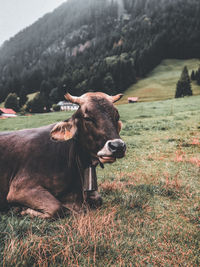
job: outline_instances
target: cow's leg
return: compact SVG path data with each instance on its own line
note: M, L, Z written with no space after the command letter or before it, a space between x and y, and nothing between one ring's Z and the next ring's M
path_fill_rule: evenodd
M67 209L74 214L79 214L83 212L84 212L84 210L83 197L81 192L77 193L68 193L66 196L62 197L61 202L63 207Z
M28 208L24 210L21 212L21 215L29 215L32 217L49 218L49 216L46 217L44 213L34 210L30 208Z
M85 192L86 198L86 200L90 207L93 208L97 208L101 206L103 202L102 198L98 191L87 191Z
M62 211L62 206L61 202L56 199L53 195L41 186L25 187L20 187L17 185L13 185L11 184L9 192L7 197L7 201L10 203L15 203L15 204L19 203L19 204L27 207L30 208L22 212L22 214L29 214L33 216L37 216L43 218L51 218L56 217L60 215Z

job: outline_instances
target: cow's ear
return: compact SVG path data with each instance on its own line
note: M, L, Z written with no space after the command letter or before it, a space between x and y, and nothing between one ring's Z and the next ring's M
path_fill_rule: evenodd
M122 128L122 124L123 126L122 121L118 121L118 132L120 132Z
M64 141L66 141L72 138L74 135L76 131L76 127L74 122L70 119L68 121L60 122L55 125L51 132L51 136L53 140Z

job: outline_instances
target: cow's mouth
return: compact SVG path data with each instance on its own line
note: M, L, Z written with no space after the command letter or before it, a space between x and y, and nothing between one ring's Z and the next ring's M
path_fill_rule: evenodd
M99 159L100 162L104 164L105 163L112 163L116 161L116 158L112 156L100 156Z
M112 140L108 140L104 146L97 154L98 157L100 162L104 164L105 163L112 163L116 161L116 158L121 158L125 156L126 146L124 142L120 139L116 139Z

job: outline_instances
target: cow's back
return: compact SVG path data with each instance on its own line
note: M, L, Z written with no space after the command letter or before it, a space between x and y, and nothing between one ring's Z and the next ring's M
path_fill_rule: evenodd
M53 126L54 125L50 125L44 127L32 129L26 129L17 131L5 132L0 132L0 174L2 174L4 169L8 170L9 169L13 171L14 166L19 169L19 164L24 164L31 157L31 153L36 153L40 151L49 143L51 142L49 134ZM39 147L42 143L42 147Z

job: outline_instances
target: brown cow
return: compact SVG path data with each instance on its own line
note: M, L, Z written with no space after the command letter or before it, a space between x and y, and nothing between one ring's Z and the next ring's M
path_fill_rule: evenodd
M119 136L121 125L118 112L113 103L119 100L123 95L109 96L103 93L87 93L80 97L74 97L69 94L64 95L67 100L79 105L79 109L75 112L71 118L63 122L34 129L28 129L17 131L0 133L0 209L15 205L23 207L22 214L29 214L43 218L48 218L55 217L61 214L64 208L78 213L86 204L97 206L101 204L101 198L97 191L97 186L95 168L98 164L111 163L125 155L126 146Z

